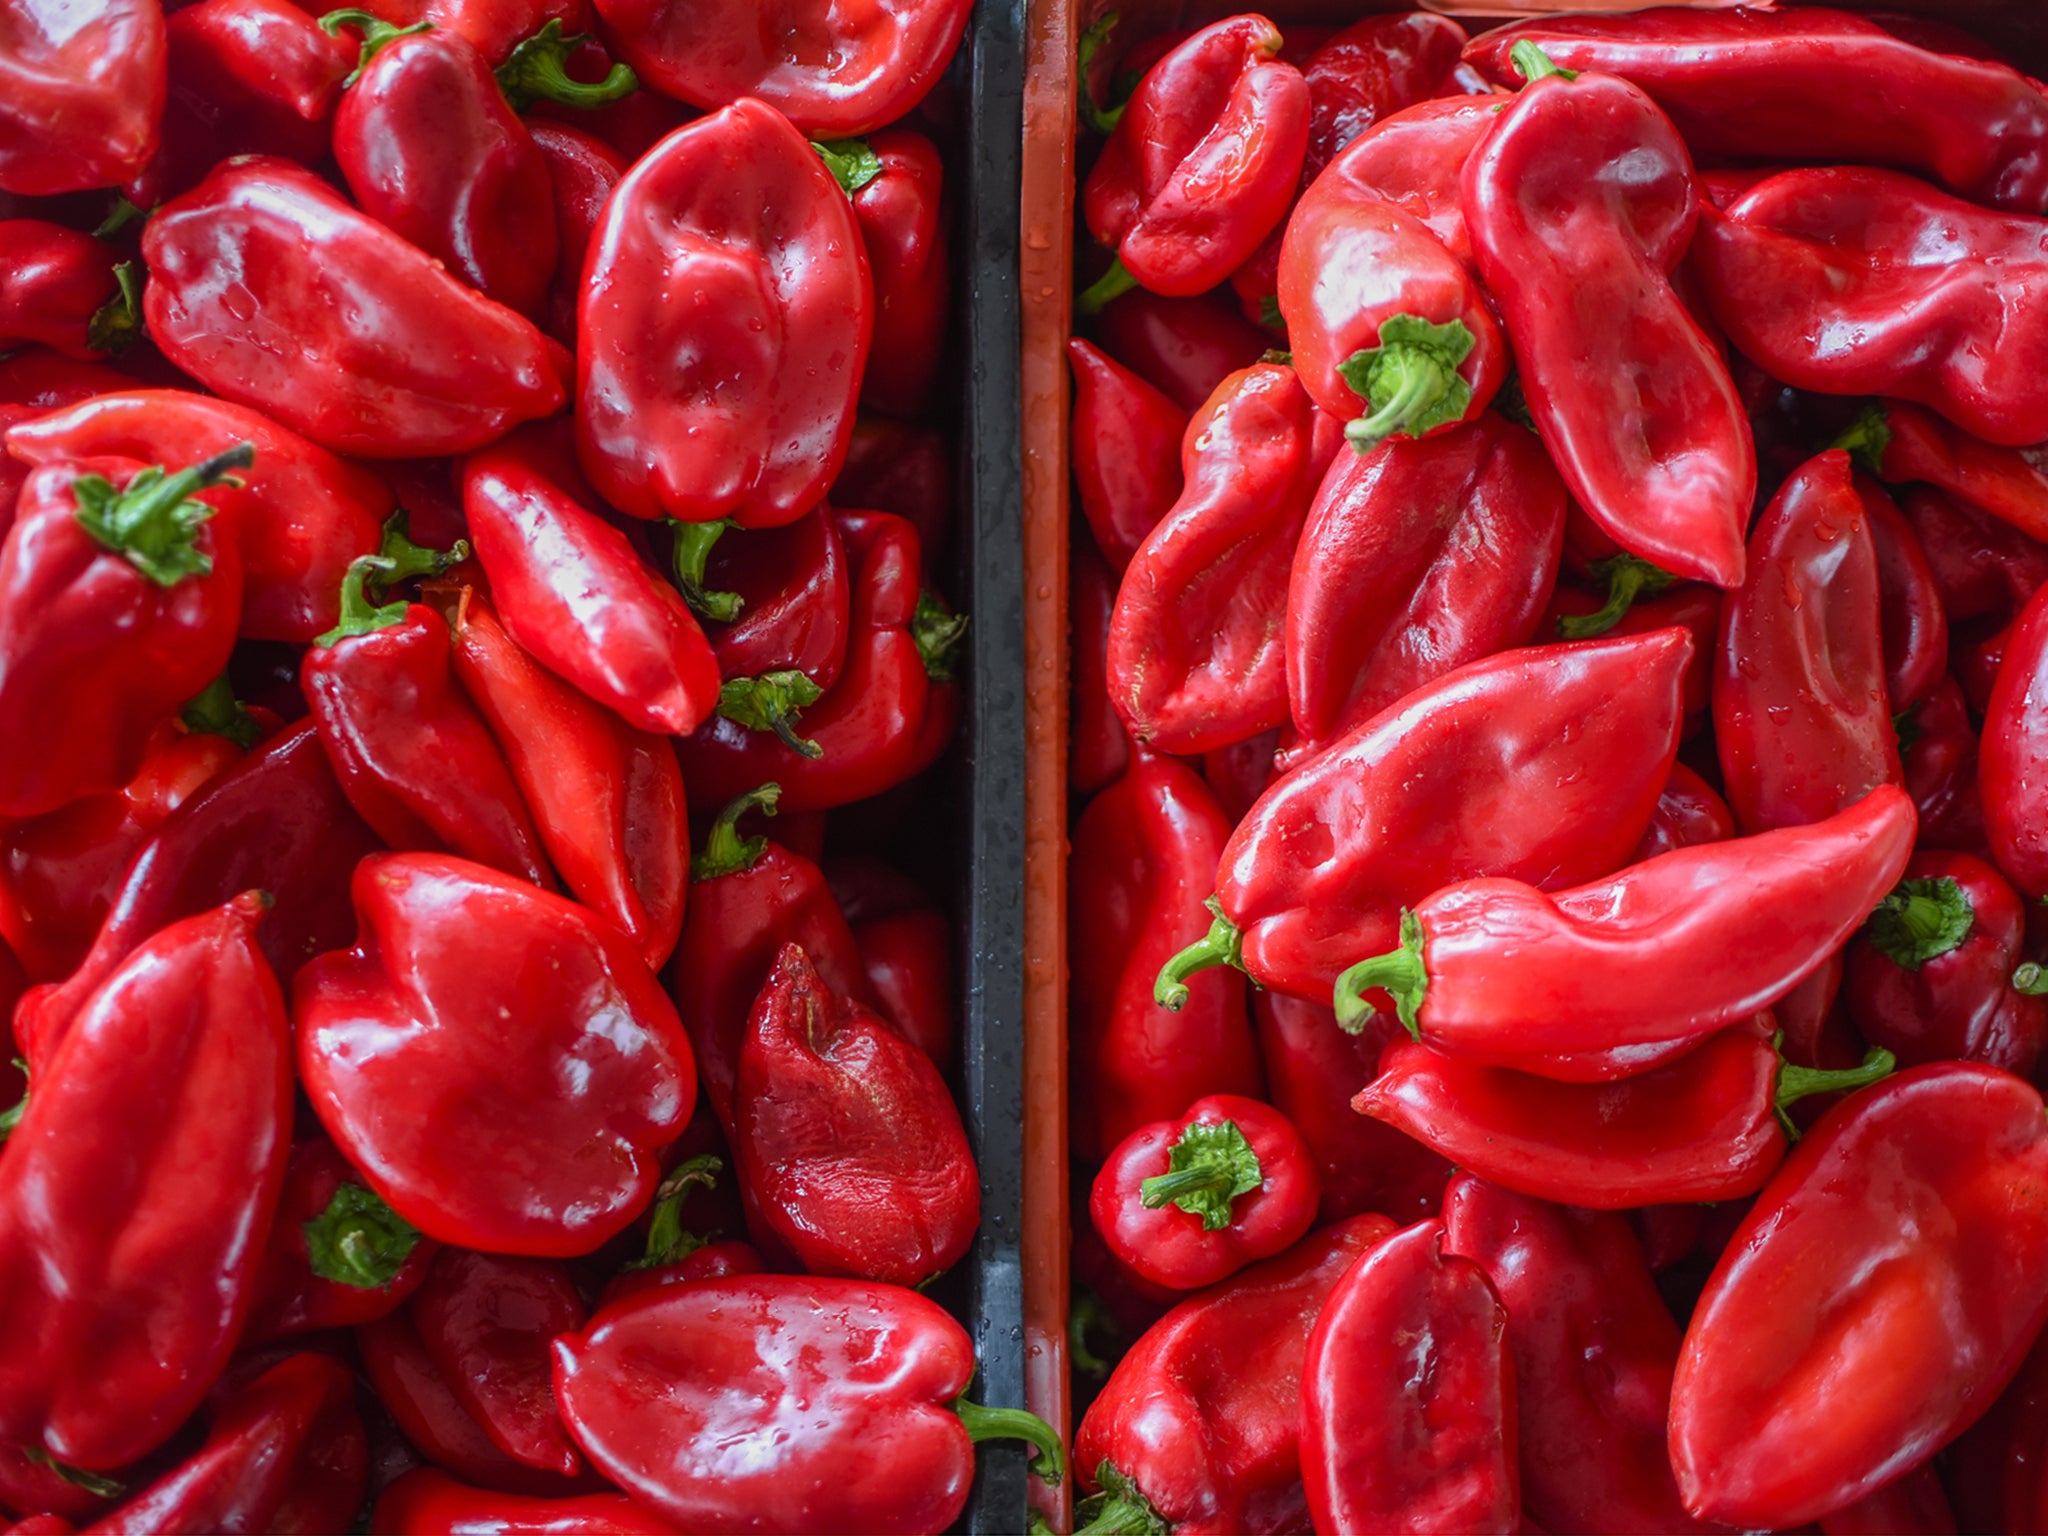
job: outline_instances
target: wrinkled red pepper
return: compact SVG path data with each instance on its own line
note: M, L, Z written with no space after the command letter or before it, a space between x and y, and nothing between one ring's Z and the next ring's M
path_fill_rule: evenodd
M1445 78L1456 69L1466 37L1464 29L1448 17L1418 11L1366 17L1321 42L1301 68L1312 102L1312 122L1303 168L1303 190L1351 143L1386 117L1444 92Z
M166 45L162 10L149 0L100 0L79 9L51 7L36 0L10 0L0 22L9 44L0 56L0 192L38 196L118 185L141 169L155 149L166 89Z
M1171 511L1182 491L1181 446L1188 415L1161 392L1086 341L1075 338L1067 343L1075 381L1070 447L1078 499L1096 546L1119 578L1154 529Z
M27 218L0 220L0 348L11 350L27 344L43 344L77 360L97 359L122 349L142 323L134 296L135 272L121 273L116 252L102 241L58 224Z
M559 1536L570 1531L604 1532L608 1536L679 1536L678 1529L621 1493L584 1494L551 1499L471 1488L433 1468L422 1468L404 1475L381 1494L370 1515L369 1528L396 1536Z

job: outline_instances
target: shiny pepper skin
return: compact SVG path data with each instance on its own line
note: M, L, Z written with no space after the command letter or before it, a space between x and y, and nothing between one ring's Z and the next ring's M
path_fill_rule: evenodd
M141 169L155 149L165 99L167 50L163 12L153 0L100 0L75 8L29 0L11 0L0 14L0 32L8 41L0 56L0 192L38 196L118 185Z

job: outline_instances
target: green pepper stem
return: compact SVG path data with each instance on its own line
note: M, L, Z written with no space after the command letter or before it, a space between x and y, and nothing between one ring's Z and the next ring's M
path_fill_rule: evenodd
M1112 132L1122 118L1127 102L1106 108L1096 101L1089 83L1094 60L1120 20L1119 12L1112 11L1105 14L1083 32L1078 42L1077 53L1078 107L1082 125L1105 136Z
M494 74L502 91L514 111L523 112L536 101L544 100L573 108L590 109L616 102L639 88L636 73L624 63L614 63L602 82L590 83L576 81L565 72L567 56L589 39L587 33L564 37L561 18L551 18L539 31L521 41Z
M643 1256L622 1266L626 1272L655 1268L679 1262L704 1245L706 1240L683 1230L681 1214L683 1205L694 1190L714 1188L724 1164L720 1156L705 1154L687 1160L671 1172L659 1185Z
M1077 296L1076 311L1083 316L1093 316L1100 313L1108 304L1137 287L1137 282L1118 257L1101 277Z
M138 472L121 491L95 472L80 474L71 484L79 526L102 547L125 558L139 573L160 586L170 587L187 578L210 574L213 560L196 547L197 530L217 509L193 498L197 491L219 484L241 485L228 471L250 465L254 456L253 445L245 441L171 475L156 465Z
M1082 1503L1081 1512L1090 1515L1089 1522L1076 1530L1072 1536L1170 1536L1172 1526L1158 1512L1133 1479L1122 1473L1107 1459L1097 1468L1096 1479L1103 1491Z
M1049 1487L1057 1487L1064 1477L1064 1451L1056 1432L1045 1421L1023 1409L986 1407L972 1402L963 1395L953 1401L951 1406L966 1428L971 1441L978 1443L993 1439L1020 1439L1034 1446L1038 1453L1030 1461L1030 1471Z
M717 714L751 730L771 730L789 749L812 761L823 757L823 748L817 742L798 735L792 722L803 710L822 696L822 691L805 673L791 668L750 677L729 678L722 684Z
M1339 1025L1352 1034L1361 1033L1374 1010L1362 995L1375 989L1388 991L1395 1000L1398 1018L1413 1038L1420 1039L1419 1012L1427 993L1428 976L1423 953L1424 936L1419 918L1411 910L1403 908L1400 921L1401 944L1394 950L1356 963L1337 977L1333 1002Z
M1893 436L1884 408L1874 404L1865 407L1848 428L1828 446L1832 449L1847 450L1858 466L1879 479L1886 479L1883 466L1886 453Z
M322 15L317 24L330 35L339 38L343 28L354 28L362 38L356 67L342 82L344 91L353 86L376 55L397 39L432 30L432 24L424 20L408 27L397 27L367 11L357 8L341 8Z
M124 195L116 192L113 205L108 214L92 232L95 238L109 239L125 230L130 225L147 219L148 213Z
M1602 607L1591 614L1560 616L1557 628L1561 637L1570 640L1590 639L1610 632L1629 611L1639 597L1661 591L1672 585L1676 578L1663 569L1637 557L1625 554L1593 564L1592 572L1607 581L1607 594Z
M180 721L190 733L221 736L246 751L255 745L261 734L257 725L235 693L230 677L224 673L182 708Z
M1205 935L1170 958L1161 969L1155 983L1154 997L1157 1004L1175 1012L1184 1009L1190 995L1186 980L1201 971L1227 965L1243 971L1242 930L1224 914L1216 897L1212 896L1204 904L1213 915L1212 924Z
M401 622L409 605L403 600L379 606L370 599L368 588L373 580L388 580L395 571L397 562L380 555L365 555L353 560L345 573L341 591L339 620L336 626L318 637L314 643L316 647L330 648L343 639L362 635Z
M1781 1112L1804 1097L1826 1092L1848 1092L1880 1081L1896 1069L1896 1059L1890 1051L1873 1047L1857 1068L1837 1070L1806 1068L1787 1062L1780 1066L1774 1100L1775 1107Z
M2048 970L2035 962L2026 962L2017 967L2011 976L2011 984L2016 991L2026 996L2040 996L2048 993Z
M1517 42L1511 50L1510 61L1528 83L1553 76L1569 81L1577 80L1578 72L1558 65L1533 41L1525 38Z
M1184 1195L1232 1190L1236 1182L1235 1171L1223 1166L1213 1165L1186 1168L1176 1172L1150 1177L1142 1181L1140 1203L1146 1209L1157 1210Z
M4 1111L0 1111L0 1145L4 1145L11 1134L19 1125L26 1112L29 1101L29 1089L25 1086L22 1098L15 1104ZM26 1076L27 1064L23 1058L15 1057L14 1066Z
M939 683L950 682L955 674L958 659L957 652L969 625L969 614L951 614L930 591L921 591L909 628L929 679Z
M763 836L741 839L735 824L748 811L757 809L767 816L775 816L780 793L779 784L771 782L732 801L719 812L708 832L703 850L691 860L692 881L701 881L751 869L766 849L767 839Z
M95 350L120 354L144 331L141 307L141 264L134 261L123 261L112 269L118 290L96 311L89 321L87 339L89 346Z
M721 536L734 525L729 518L697 523L670 521L674 536L673 567L676 584L687 605L700 619L729 624L738 618L745 604L737 592L708 590L705 585L706 569L709 555Z

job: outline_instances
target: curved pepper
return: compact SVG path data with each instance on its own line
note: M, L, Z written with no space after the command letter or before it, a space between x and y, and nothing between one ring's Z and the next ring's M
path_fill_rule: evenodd
M1949 622L1933 570L1916 532L1892 498L1871 477L1858 473L1854 482L1875 549L1888 704L1894 714L1902 713L1924 700L1948 674Z
M1484 873L1509 875L1555 889L1618 869L1643 835L1675 756L1680 724L1679 693L1694 647L1684 631L1667 629L1643 636L1517 650L1458 669L1395 705L1272 786L1231 835L1214 877L1224 928L1161 976L1161 1000L1172 1006L1175 983L1205 965L1240 964L1259 984L1320 1002L1363 942L1394 942L1400 907L1444 883Z
M1290 1249L1178 1304L1125 1354L1075 1432L1073 1454L1080 1481L1102 1491L1077 1511L1089 1534L1167 1527L1180 1536L1226 1536L1252 1530L1296 1530L1308 1525L1308 1503L1302 1484L1299 1396L1309 1335L1323 1305L1347 1270L1397 1230L1383 1215L1364 1215L1317 1230Z
M568 348L574 349L584 259L607 200L629 167L626 158L601 139L569 125L536 118L526 121L526 128L547 167L553 199L557 254L543 312L545 332Z
M1503 1190L1466 1172L1453 1177L1444 1195L1444 1251L1472 1261L1486 1273L1506 1308L1516 1383L1521 1493L1525 1515L1546 1530L1618 1533L1695 1530L1680 1501L1665 1444L1665 1422L1680 1335L1626 1220L1620 1215L1554 1206Z
M688 834L684 784L670 741L635 729L552 674L507 635L482 595L468 587L429 586L424 595L449 623L454 674L492 732L534 821L550 863L571 895L633 936L650 968L658 968L673 951L683 920L688 884Z
M1916 823L1910 799L1887 784L1825 821L1669 853L1599 882L1548 895L1521 880L1481 878L1447 886L1401 916L1402 947L1354 966L1338 979L1335 1002L1340 1023L1353 1026L1367 1009L1360 992L1382 987L1393 994L1403 1024L1450 1052L1567 1053L1680 1040L1733 1024L1780 997L1842 944L1900 876L1910 855ZM1675 967L1689 979L1676 998L1669 983Z
M163 10L151 0L98 0L77 9L52 8L35 0L10 0L0 18L7 45L0 53L0 192L38 196L118 185L140 171L154 152L166 94L166 49Z
M1314 1163L1302 1137L1279 1111L1256 1099L1221 1093L1197 1100L1182 1116L1139 1127L1118 1144L1094 1178L1088 1208L1093 1225L1117 1259L1150 1283L1184 1291L1215 1284L1249 1264L1284 1251L1305 1234L1316 1218L1320 1191Z
M1525 1194L1583 1208L1617 1210L1662 1203L1725 1201L1762 1189L1790 1146L1780 1111L1802 1096L1863 1086L1891 1072L1894 1058L1878 1050L1864 1068L1837 1074L1788 1066L1771 1043L1740 1029L1722 1032L1670 1063L1611 1082L1556 1082L1507 1068L1444 1055L1417 1041L1396 1041L1381 1058L1379 1075L1352 1100L1355 1109L1400 1128L1470 1173Z
M1726 366L1672 289L1669 276L1692 236L1697 210L1691 158L1670 123L1639 89L1614 76L1551 74L1533 80L1505 109L1462 171L1463 205L1479 268L1500 307L1535 426L1578 503L1624 548L1680 576L1734 588L1743 578L1742 539L1756 488L1756 461L1749 426Z
M1903 782L1888 700L1877 549L1845 455L1836 449L1807 462L1776 494L1750 539L1746 579L1724 602L1713 692L1715 736L1730 806L1746 833L1819 821L1858 801L1876 785Z
M10 351L25 344L41 343L77 360L99 359L131 342L142 321L135 302L136 273L131 266L123 273L114 249L94 237L41 219L0 219L0 347Z
M1075 379L1070 451L1078 498L1094 542L1119 578L1155 527L1168 515L1182 492L1181 446L1188 424L1187 414L1164 394L1089 343L1076 337L1066 344Z
M1225 378L1258 362L1273 343L1270 334L1212 295L1189 298L1169 298L1135 288L1108 305L1096 319L1095 328L1104 350L1117 362L1166 395L1185 414L1201 409Z
M136 776L152 736L226 669L240 607L243 573L236 545L206 526L220 506L232 505L231 472L252 457L247 443L172 473L122 458L51 463L34 471L20 493L15 521L0 549L0 736L17 745L0 760L0 817L38 816L83 796L118 791Z
M785 944L754 1005L737 1064L733 1145L740 1177L766 1224L812 1274L833 1274L920 1287L966 1255L980 1216L979 1174L956 1108L931 1059L890 1028L871 1008L829 990L799 946Z
M731 516L747 528L786 524L818 504L845 459L873 325L874 294L864 247L848 197L802 135L771 107L745 98L670 135L638 162L612 193L587 255L578 319L577 450L590 481L609 503L634 517L708 521Z
M391 1207L430 1236L489 1252L570 1255L588 1252L631 1223L660 1181L653 1153L682 1132L696 1091L690 1047L670 1004L626 934L574 904L463 860L424 854L389 854L363 859L351 883L361 934L353 950L326 956L302 969L294 987L300 1079L330 1135Z
M1069 1125L1077 1157L1097 1161L1140 1126L1175 1117L1206 1094L1257 1091L1258 1060L1246 1017L1242 978L1229 972L1198 986L1177 1017L1170 1017L1151 1001L1153 977L1175 950L1203 932L1202 894L1209 886L1230 827L1212 792L1195 772L1169 757L1140 753L1118 781L1091 801L1074 830L1069 871L1073 1094Z
M823 1277L754 1275L644 1292L602 1309L584 1331L555 1341L555 1389L566 1422L595 1467L685 1530L712 1533L770 1528L904 1533L948 1530L965 1505L979 1439L1025 1438L1040 1451L1032 1469L1049 1485L1061 1481L1060 1448L1050 1428L1021 1410L983 1408L962 1398L975 1370L972 1343L956 1321L918 1293L871 1282ZM799 1415L807 1431L793 1434L787 1426Z
M861 382L860 404L867 409L900 416L916 416L926 411L941 360L950 303L949 241L942 203L943 167L937 148L922 134L898 128L873 135L859 159L858 184L849 190L872 273L875 305L875 332ZM838 153L848 146L834 143L827 147Z
M1932 171L1961 193L2031 213L2048 206L2048 102L2017 70L1976 53L1966 58L1946 37L1938 47L1921 46L1900 26L1824 7L1800 7L1781 11L1744 8L1723 12L1670 6L1631 14L1537 20L1483 34L1466 47L1466 58L1495 82L1514 83L1509 60L1517 43L1532 43L1565 69L1606 71L1631 80L1668 112L1686 140L1704 154L1778 160L1793 143L1803 159L1889 165Z
M1925 482L1988 513L2034 542L2048 537L2048 472L2033 449L2004 447L1982 441L1922 407L1898 400L1887 400L1866 409L1834 445L1850 449L1861 465L1887 483Z
M254 942L264 902L251 893L160 931L98 988L57 1049L38 1061L29 1105L0 1159L0 1436L36 1446L67 1465L98 1471L116 1470L161 1444L199 1403L226 1363L251 1299L256 1246L276 1207L285 1170L291 1112L290 1029L278 983Z
M151 274L143 304L151 338L174 364L222 396L261 409L328 449L369 457L418 457L467 451L497 438L514 425L558 412L566 396L544 336L520 315L473 292L428 255L347 203L315 175L286 161L255 155L228 161L197 188L156 211L145 227L142 250Z
M244 598L239 630L242 637L307 643L338 619L341 583L352 560L378 550L381 527L393 509L392 492L367 470L334 455L252 409L183 391L127 389L101 394L9 429L5 441L7 454L34 464L118 455L148 463L192 463L246 442L253 446L254 460L236 473L245 486L220 527L233 530L244 568Z
M1229 377L1187 425L1182 444L1183 492L1125 570L1111 622L1108 661L1111 698L1135 737L1156 750L1192 755L1248 738L1283 723L1287 715L1281 626L1288 570L1318 481L1337 450L1336 421L1319 412L1289 367L1263 363Z
M2048 1116L2038 1092L2011 1074L1977 1064L1949 1063L1915 1068L1831 1111L1797 1148L1738 1229L1692 1315L1672 1392L1671 1457L1688 1508L1705 1518L1783 1528L1854 1501L1927 1459L1970 1421L2013 1376L2048 1312L2048 1208L2030 1194L2048 1181Z
M709 644L679 595L644 566L624 534L581 504L551 469L546 442L530 435L506 440L467 459L462 470L463 503L471 538L506 629L526 650L592 698L649 733L688 735L716 705L717 669Z
M728 540L724 524L675 524L677 584L700 617L720 625L710 636L723 680L758 686L774 673L800 672L821 694L835 684L845 663L850 639L850 582L847 553L836 513L824 504L779 529L748 530Z
M1415 442L1392 441L1371 453L1340 455L1322 481L1295 552L1285 607L1285 657L1291 714L1306 756L1458 666L1528 642L1551 595L1562 545L1566 500L1562 483L1534 435L1489 411L1459 430Z
M606 1493L544 1498L472 1488L433 1468L424 1466L401 1477L380 1495L369 1517L369 1529L395 1536L559 1536L566 1531L602 1532L609 1536L680 1536L677 1528L621 1493Z
M2038 702L2048 695L2048 596L2048 586L2036 592L2010 630L2003 660L1985 712L1980 748L1978 776L1987 838L1999 869L2029 898L2048 897L2048 716Z
M1907 865L1902 883L1886 897L1848 948L1842 988L1858 1032L1872 1044L1891 1050L1906 1067L1942 1060L1974 1060L2030 1077L2048 1037L2048 986L2037 967L2021 968L2027 913L2012 886L1983 860L1961 852L1920 852Z
M1431 1218L1388 1238L1363 1256L1334 1286L1310 1333L1302 1375L1302 1471L1317 1530L1517 1532L1521 1527L1514 1358L1508 1343L1509 1316L1482 1268L1443 1249L1444 1223Z

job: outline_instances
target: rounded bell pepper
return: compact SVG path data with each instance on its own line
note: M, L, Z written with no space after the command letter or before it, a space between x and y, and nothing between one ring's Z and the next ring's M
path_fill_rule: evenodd
M873 327L874 293L863 242L848 198L802 134L768 104L744 99L669 135L633 167L609 199L587 254L576 336L580 392L575 420L582 467L606 502L635 517L707 521L733 516L743 527L776 527L815 507L844 461Z
M603 1493L544 1498L472 1488L436 1469L423 1467L401 1477L380 1495L370 1514L369 1529L395 1536L559 1536L566 1531L602 1532L609 1536L681 1536L677 1528L621 1493Z
M0 53L0 192L39 196L117 185L140 171L154 152L166 94L167 55L163 11L153 0L94 0L76 10L52 9L36 0L9 0L0 18L7 45Z
M131 266L123 275L117 253L103 240L39 219L0 219L0 348L11 350L26 344L44 344L78 361L96 359L122 349L134 336L142 321L134 299L136 274Z
M1188 424L1188 415L1163 393L1088 342L1075 337L1066 344L1075 379L1070 448L1079 503L1096 546L1119 578L1155 527L1168 515L1182 492L1181 446Z
M464 860L425 854L389 854L363 859L351 884L361 932L354 949L317 959L300 972L294 987L300 1078L330 1136L393 1209L431 1237L485 1251L560 1256L588 1252L628 1225L651 1198L660 1177L654 1154L682 1132L696 1093L691 1051L672 1006L625 933L573 903Z

